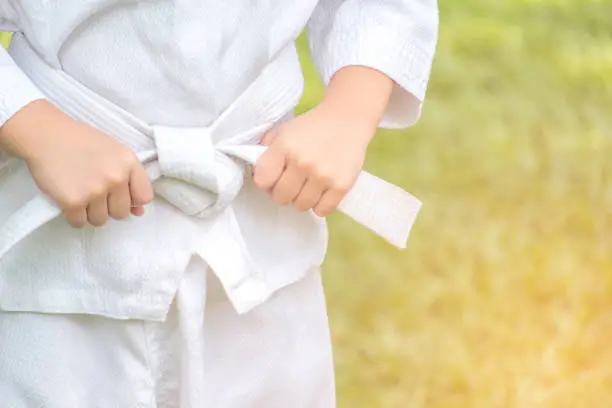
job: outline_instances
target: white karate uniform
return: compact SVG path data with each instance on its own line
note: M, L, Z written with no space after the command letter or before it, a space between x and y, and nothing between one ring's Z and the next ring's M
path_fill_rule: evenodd
M92 0L79 2L64 0L0 1L0 29L18 32L9 53L0 50L0 126L27 103L46 97L70 115L100 129L136 150L155 182L157 197L142 218L110 223L102 228L71 229L58 215L58 208L41 196L22 162L0 152L0 399L4 408L39 407L333 407L333 381L329 335L318 269L326 251L325 222L313 215L275 206L265 194L252 186L244 162L254 163L262 149L256 143L268 127L288 116L300 97L303 82L294 42L307 23L313 60L326 84L337 70L348 65L365 65L381 70L397 82L383 125L396 128L414 123L419 116L436 44L437 13L436 0L320 0L255 2L196 0L154 1ZM341 209L396 244L405 239L419 205L412 197L364 173ZM388 194L391 204L378 203Z

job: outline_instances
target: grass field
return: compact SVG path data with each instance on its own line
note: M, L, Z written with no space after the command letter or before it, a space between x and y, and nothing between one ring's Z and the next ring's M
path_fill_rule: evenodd
M341 215L331 217L332 241L325 276L335 348L340 408L612 408L612 45L612 0L441 0L441 32L439 48L423 118L418 125L404 132L382 131L372 146L366 169L406 188L423 200L424 206L406 251L400 253ZM322 90L304 54L308 85L301 110L314 105Z

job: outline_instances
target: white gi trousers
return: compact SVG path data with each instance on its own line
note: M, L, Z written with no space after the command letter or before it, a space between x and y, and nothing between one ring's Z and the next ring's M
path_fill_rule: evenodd
M320 273L317 269L303 279L278 291L269 301L242 315L237 313L214 275L197 256L190 264L165 321L121 320L91 315L49 314L0 311L0 407L5 408L330 408L335 406L333 363L325 302Z

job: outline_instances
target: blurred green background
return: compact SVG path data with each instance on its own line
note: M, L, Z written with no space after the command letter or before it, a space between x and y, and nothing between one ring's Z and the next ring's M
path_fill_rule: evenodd
M425 203L406 251L399 252L343 216L331 217L331 245L325 277L334 342L340 408L511 408L612 408L612 140L612 0L441 0L440 42L422 120L409 131L381 131L371 148L366 169L413 192ZM308 59L303 37L300 41L308 84L300 110L310 108L320 99L322 88Z

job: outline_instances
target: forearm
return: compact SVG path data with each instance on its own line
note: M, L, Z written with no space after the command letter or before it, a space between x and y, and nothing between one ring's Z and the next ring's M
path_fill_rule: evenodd
M339 70L332 78L327 89L322 105L329 108L336 114L344 116L348 120L362 123L362 125L372 129L371 136L375 135L374 131L378 126L385 113L393 90L394 82L389 77L377 70L363 66L349 66Z
M386 92L392 92L389 100L385 99L387 109L377 122L378 126L389 128L402 128L413 125L419 118L425 95L437 39L438 13L436 0L320 0L308 26L308 35L312 60L325 84L329 84L335 75L348 73L345 68L370 67L392 79L394 84L390 87L388 78L380 77ZM375 83L368 80L364 83L354 83L356 91L349 94L350 99L358 97L361 104L370 92L362 91L360 87ZM382 106L380 98L370 102L378 108ZM381 111L366 105L368 112L377 114Z
M30 158L34 151L41 148L45 141L43 138L43 130L48 131L56 127L61 124L65 129L65 123L69 122L69 118L47 101L42 99L31 102L17 112L4 124L0 128L0 148L16 156L26 160Z
M50 104L44 101L45 96L26 75L14 61L0 43L0 149L23 158L29 154L23 148L30 142L26 140L33 133L28 130L32 128L44 129L46 118L42 113L51 110L43 107ZM0 23L4 29L8 23L3 18L11 15L0 6Z

